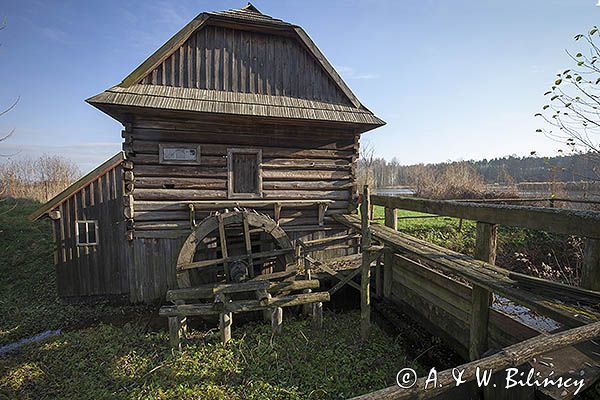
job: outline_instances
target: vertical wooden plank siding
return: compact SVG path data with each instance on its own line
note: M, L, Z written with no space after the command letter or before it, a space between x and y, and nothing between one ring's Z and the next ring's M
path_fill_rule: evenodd
M121 167L118 165L75 193L58 207L61 217L56 223L58 261L56 266L58 294L63 298L77 300L84 297L97 298L110 298L126 296L130 291L127 276L129 245L125 239L125 231L122 200ZM81 246L77 244L76 233L76 223L81 220L97 221L98 225L97 245Z
M272 35L263 33L236 30L222 27L207 26L193 34L182 46L143 79L139 83L147 84L219 90L248 93L277 95L325 101L340 104L350 104L346 97L312 56L296 38Z

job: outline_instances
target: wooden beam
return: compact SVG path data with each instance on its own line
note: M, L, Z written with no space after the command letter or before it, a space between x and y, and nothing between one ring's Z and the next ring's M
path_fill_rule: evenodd
M249 292L261 290L265 290L273 294L277 294L286 291L286 292L310 288L311 289L318 289L321 283L317 279L312 280L299 280L293 281L271 282L267 280L256 280L240 283L203 285L191 288L176 289L167 291L166 301L188 300L205 299L212 298L218 293L227 294Z
M250 278L254 278L254 268L252 251L252 247L250 231L248 219L247 215L247 211L244 210L242 216L242 222L244 239L247 261L249 268L249 272Z
M381 257L382 256L378 257L376 261L375 274L375 292L377 297L381 299L383 294L382 272L382 266Z
M472 258L465 255L393 230L382 225L374 224L371 229L376 238L394 251L398 251L424 261L447 272L458 275L470 282L511 299L541 314L554 319L569 327L579 326L590 321L585 312L578 312L557 302L554 298L545 296L519 287L516 281L509 278L510 271L495 266ZM358 217L349 215L337 215L334 219L341 224L359 230L361 225ZM586 311L593 314L591 310Z
M363 201L361 205L361 232L362 238L361 247L362 253L361 276L361 312L360 314L361 326L360 332L362 340L366 340L369 336L371 328L370 323L370 269L371 259L369 253L371 246L371 232L369 226L369 214L371 209L370 196L370 191L368 185L365 185L363 191Z
M403 388L395 386L353 398L353 400L373 400L410 399L418 398L425 399L433 397L455 386L455 370L464 371L461 377L466 383L475 380L478 371L490 370L498 373L506 368L519 366L540 355L582 342L588 341L600 336L600 322L590 324L553 334L543 334L505 348L496 354L437 373L436 385L429 385L429 389L425 391L427 377L419 378L411 388Z
M273 334L281 334L282 330L283 314L283 308L281 307L275 307L272 309L271 316L271 320L272 330Z
M391 298L392 284L393 281L392 276L392 253L390 249L384 249L383 291L383 298ZM397 209L393 208L385 207L385 216L384 225L394 230L397 230Z
M471 360L478 360L488 348L489 316L492 299L492 293L488 290L478 285L474 284L472 294L472 302L470 320L470 332L469 355ZM475 259L481 260L491 264L495 264L497 241L497 226L477 221L476 230Z
M600 291L600 240L596 239L587 238L585 242L582 273L580 286L586 289L592 289L590 290Z
M221 251L222 255L226 279L227 281L231 281L231 277L229 269L228 253L225 227L223 219L223 214L219 213L218 216L218 227L220 242ZM181 268L183 269L183 265Z
M442 200L436 200L402 197L394 197L375 195L371 197L374 204L392 208L396 208L452 217L501 225L518 227L584 237L600 238L600 212L562 209L552 209L541 207L530 207L526 206L461 202Z
M230 312L220 313L220 322L219 327L223 344L225 344L231 340L232 317L232 313Z
M179 350L181 350L181 320L179 316L172 316L168 318L169 332L170 343L172 348Z
M161 307L159 311L159 315L164 317L179 316L190 316L213 315L219 314L225 311L236 313L241 312L260 311L274 307L290 307L309 303L326 302L330 300L330 296L328 292L313 292L315 293L290 295L273 297L266 306L260 304L259 300L238 300L225 303L223 308L214 304L189 304L166 306Z
M394 229L395 230L397 230L398 210L394 208L385 207L384 210L384 225Z
M351 283L355 285L351 285L360 291L361 289L362 288L355 283L351 280L360 273L361 273L362 269L360 268L356 268L356 269L352 271L344 277L330 289L327 291L332 295L344 286ZM339 279L339 276L335 276L338 277Z

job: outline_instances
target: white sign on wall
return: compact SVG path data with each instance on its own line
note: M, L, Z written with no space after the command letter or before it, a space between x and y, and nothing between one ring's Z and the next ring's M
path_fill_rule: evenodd
M170 143L168 144L159 144L159 160L161 164L200 164L200 146L191 144L178 144Z

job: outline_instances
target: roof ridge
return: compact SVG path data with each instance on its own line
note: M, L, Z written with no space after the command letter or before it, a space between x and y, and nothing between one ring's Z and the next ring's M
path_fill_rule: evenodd
M254 12L262 15L262 13L250 2L247 3L247 4L240 9L241 10L252 12Z

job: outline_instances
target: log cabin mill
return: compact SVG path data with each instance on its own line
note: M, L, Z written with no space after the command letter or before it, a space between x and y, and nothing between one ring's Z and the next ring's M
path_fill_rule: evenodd
M222 282L284 272L294 265L292 244L295 239L312 240L348 232L347 228L334 221L331 216L355 211L357 201L356 172L360 135L385 123L364 107L301 27L266 15L250 4L240 9L201 13L185 26L120 83L86 101L123 124L123 150L34 212L30 218L51 217L56 245L55 258L58 295L70 302L117 297L133 303L163 300L168 289L210 282ZM319 254L321 258L355 253L357 244L349 242Z

